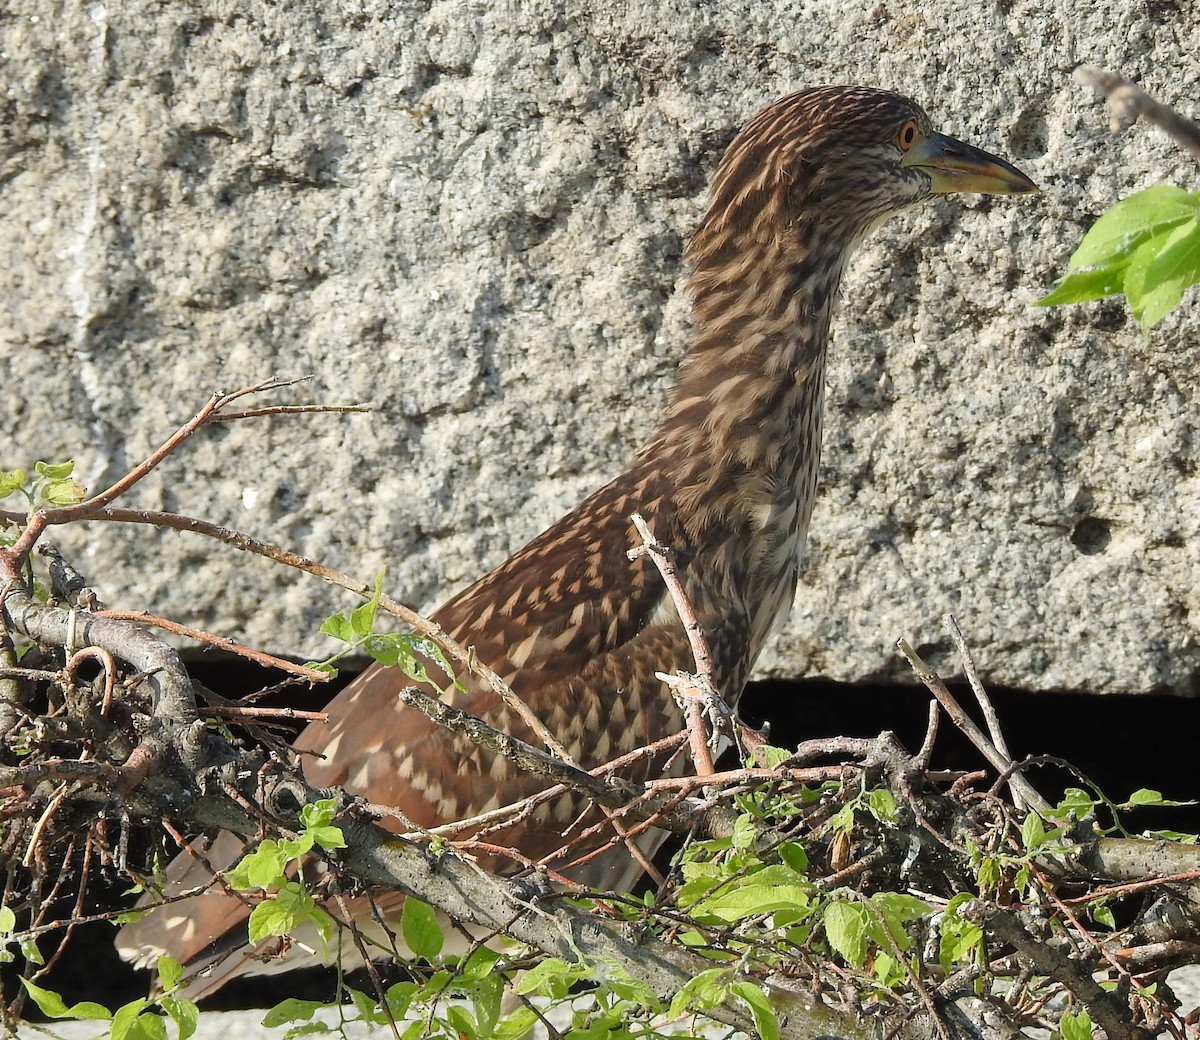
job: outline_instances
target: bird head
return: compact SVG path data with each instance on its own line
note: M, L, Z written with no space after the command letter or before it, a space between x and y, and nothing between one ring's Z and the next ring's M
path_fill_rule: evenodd
M913 101L891 92L864 87L832 86L815 88L790 95L766 108L744 126L727 150L713 182L708 211L689 252L693 262L729 247L745 249L746 237L763 244L801 235L819 235L828 246L848 251L862 236L892 215L937 193L1021 194L1038 191L1032 181L1003 159L933 130L928 116Z

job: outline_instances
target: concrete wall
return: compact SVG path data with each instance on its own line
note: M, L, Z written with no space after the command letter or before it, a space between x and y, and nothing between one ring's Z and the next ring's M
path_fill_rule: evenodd
M115 478L197 409L210 393L282 374L314 377L276 401L367 402L371 415L270 419L203 432L142 485L125 504L177 510L231 525L369 578L387 561L392 592L425 607L479 575L616 471L652 428L687 336L680 253L702 209L706 180L738 125L772 98L807 84L864 81L919 99L939 128L1012 158L1045 189L1037 199L941 199L877 233L853 265L833 343L823 481L797 608L763 663L768 673L853 679L907 676L892 641L939 642L941 613L955 612L991 681L1030 688L1194 692L1200 576L1197 293L1145 340L1119 300L1054 311L1033 308L1092 219L1124 194L1159 181L1196 186L1196 166L1149 127L1112 137L1102 103L1070 77L1080 62L1116 67L1195 116L1200 26L1192 3L899 2L543 3L118 2L74 4L10 0L0 12L0 411L0 469L71 456L93 489ZM147 608L280 651L319 655L318 619L349 600L309 579L188 535L95 525L60 540L113 606Z

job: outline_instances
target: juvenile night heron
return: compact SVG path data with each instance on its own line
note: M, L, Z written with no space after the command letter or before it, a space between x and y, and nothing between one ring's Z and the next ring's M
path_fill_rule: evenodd
M841 86L802 90L767 107L742 128L719 164L706 214L687 251L695 331L658 430L622 474L434 614L436 620L509 682L580 764L590 768L676 731L682 723L672 695L654 673L695 669L675 607L650 560L629 561L631 512L643 513L659 539L674 548L682 581L713 651L716 683L725 700L735 703L769 633L791 604L816 488L822 424L824 361L832 307L848 258L861 239L890 216L937 193L1021 194L1037 190L1027 177L995 156L934 132L924 111L906 98L881 90ZM546 785L397 703L397 691L410 683L398 670L373 666L329 704L330 722L306 728L295 745L326 757L305 759L305 772L316 786L341 785L373 802L395 806L422 828L436 826L519 800ZM215 890L154 912L122 930L118 942L123 956L149 966L164 952L187 964L244 941L247 909L240 900ZM559 849L582 808L577 798L564 797L487 839L536 861ZM533 744L541 743L486 687L470 683L452 698L458 706ZM620 844L579 871L579 879L599 887L629 887L641 869ZM235 973L287 969L302 959L294 946L287 958L267 961L228 956L192 992L209 992ZM233 859L241 841L225 835L209 852L218 867ZM662 760L628 771L637 780L662 772ZM483 855L484 866L511 872L514 862ZM204 873L193 868L175 890L201 882ZM401 897L385 893L379 899L394 911Z

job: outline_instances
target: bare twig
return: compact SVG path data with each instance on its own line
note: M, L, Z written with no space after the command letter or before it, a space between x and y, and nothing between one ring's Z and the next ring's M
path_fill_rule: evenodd
M658 540L640 513L633 513L630 519L643 542L626 553L631 562L648 555L659 571L686 633L697 668L697 675L682 673L674 677L656 672L656 676L669 685L677 700L685 709L691 750L697 773L704 776L715 771L710 743L710 733L705 720L706 705L728 717L732 714L721 700L712 678L713 666L709 645L675 566L673 549Z
M274 668L297 675L313 683L326 682L330 679L330 673L295 664L284 659L251 649L231 639L202 631L144 611L103 610L96 612L95 616L150 625L178 635L197 640L246 658L265 668Z
M1200 127L1144 92L1141 88L1117 73L1092 66L1083 66L1076 70L1075 77L1082 84L1092 87L1106 96L1113 114L1110 130L1115 133L1141 116L1161 129L1200 162Z
M1012 762L999 751L966 713L938 676L925 663L906 641L902 639L897 642L898 649L907 658L918 677L940 703L955 724L995 769L1003 773L1011 768ZM1013 774L1009 784L1015 790L1019 787L1027 805L1041 813L1049 812L1050 805L1019 775Z

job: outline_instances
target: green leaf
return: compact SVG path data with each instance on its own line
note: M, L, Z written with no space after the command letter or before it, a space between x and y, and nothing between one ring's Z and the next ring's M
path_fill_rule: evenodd
M864 907L842 900L834 900L828 904L823 914L823 922L830 946L852 967L861 968L865 962L867 950L867 925Z
M14 931L16 923L16 919L14 911L10 908L0 904L0 935L7 935Z
M569 963L559 958L548 957L518 977L514 984L514 990L519 994L537 994L557 1000L565 997L571 986L576 982L592 978L595 972L590 966L580 963Z
M326 1006L322 1001L302 1000L295 998L287 998L276 1005L267 1012L261 1023L262 1027L270 1028L298 1021L310 1021L316 1011ZM414 986L411 982L396 985L405 985Z
M156 968L162 989L166 991L173 990L178 984L183 972L182 964L167 955L159 958Z
M761 884L750 882L734 888L729 888L705 901L696 908L701 912L711 914L725 921L733 921L781 910L809 911L811 904L811 888L807 886Z
M61 480L69 478L73 472L74 462L70 461L54 464L38 461L35 465L35 470L38 474L51 480Z
M0 498L4 498L13 493L20 490L26 479L26 472L20 469L10 471L0 471Z
M970 893L960 893L951 899L943 913L940 932L939 961L944 971L949 973L953 964L974 964L982 952L983 931L978 925L959 916L958 909L975 897Z
M379 604L382 594L382 585L386 568L380 570L375 580L373 595L370 599L351 612L349 620L352 631L359 637L365 637L372 634Z
M1072 272L1061 279L1050 293L1034 302L1034 306L1049 306L1079 303L1123 292L1125 264L1118 267L1091 268L1086 270Z
M320 625L319 632L341 641L349 643L356 643L356 636L351 622L343 613L339 612L330 616Z
M1124 291L1132 311L1146 332L1178 305L1185 290L1200 280L1200 219L1195 217L1164 235L1151 237L1137 250L1129 264L1124 283Z
M168 1036L164 1019L156 1014L140 1011L133 1013L131 1004L119 1009L114 1015L110 1033L112 1040L167 1040Z
M1041 306L1078 302L1124 291L1135 315L1146 330L1179 303L1184 290L1200 278L1200 246L1197 242L1200 194L1169 186L1158 186L1135 194L1115 205L1094 223L1069 261L1067 275L1052 292L1036 303Z
M1056 818L1063 818L1073 815L1080 819L1095 811L1098 803L1096 799L1081 789L1075 788L1067 788L1062 799L1050 814Z
M1190 219L1196 211L1200 195L1172 186L1160 185L1143 190L1117 203L1099 217L1085 235L1069 262L1068 270L1106 265L1122 259L1127 261L1148 238L1163 234L1176 225Z
M1085 1009L1075 1014L1069 1011L1063 1011L1060 1021L1060 1027L1063 1040L1092 1040L1092 1023L1089 1015Z
M335 926L328 914L316 905L312 898L297 881L289 881L280 887L273 897L260 902L251 912L248 923L250 942L255 943L266 937L289 934L303 923L311 923L325 942L329 942L335 934Z
M778 1022L773 1007L762 988L747 981L738 981L729 986L729 990L744 1001L750 1008L759 1037L763 1040L779 1040Z
M255 888L267 889L277 887L290 858L275 839L265 839L255 851L247 855L231 870L226 873L227 882L236 890L247 890Z
M1186 801L1181 801L1166 799L1160 792L1150 789L1140 789L1132 794L1122 806L1123 808L1144 807L1173 807L1188 806L1196 804L1194 800Z
M522 1007L508 1015L496 1025L493 1035L494 1040L523 1040L531 1034L538 1021L538 1017L534 1011L528 1008Z
M83 496L83 489L77 484L70 480L55 480L47 483L41 490L41 497L44 502L53 506L71 505L81 500Z
M663 1009L663 1005L649 985L640 979L636 979L618 964L610 963L606 965L604 981L616 996L656 1013Z
M168 996L164 996L159 999L160 1004L177 1026L178 1034L178 1040L188 1040L196 1031L198 1025L199 1013L196 1004L190 1000Z
M782 842L778 848L778 853L782 861L791 869L801 876L808 874L809 860L805 849L797 843L791 842Z
M401 929L405 942L416 957L431 961L440 953L444 943L444 935L434 910L425 903L408 896L404 903L401 916Z
M1099 905L1092 908L1091 914L1094 921L1112 930L1116 929L1115 917L1110 907L1106 905Z
M1045 843L1045 830L1043 822L1037 813L1030 811L1022 822L1021 831L1023 849L1033 851Z
M675 993L668 1010L668 1017L677 1018L689 1010L705 1011L723 1004L729 990L727 983L730 973L728 968L717 967L703 971L692 977Z
M317 828L329 825L335 817L337 812L336 800L331 799L320 799L306 805L301 810L300 819L304 828Z
M922 919L932 911L931 905L919 898L906 893L890 892L880 892L874 894L871 898L873 904L877 906L887 915L903 922L918 920Z
M731 839L732 847L739 849L748 849L752 847L755 841L758 829L754 819L749 813L743 813L736 818Z
M47 1017L56 1019L65 1018L80 1020L110 1020L114 1015L102 1005L92 1002L80 1002L68 1008L58 993L44 989L20 976L19 980L39 1008ZM147 1002L141 1001L142 1007Z
M877 820L886 823L892 822L896 816L897 806L895 798L889 790L883 788L879 788L869 792L867 801L870 811Z

